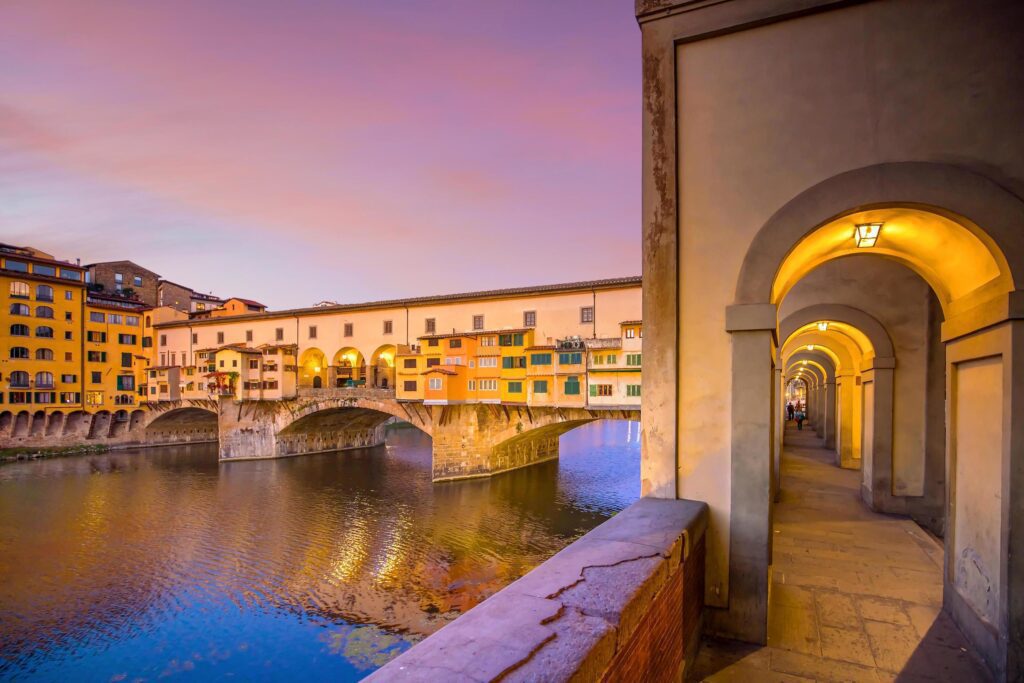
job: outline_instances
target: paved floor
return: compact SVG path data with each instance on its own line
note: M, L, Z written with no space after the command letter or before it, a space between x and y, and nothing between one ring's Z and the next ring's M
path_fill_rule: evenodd
M769 631L767 648L705 638L690 681L989 681L989 676L957 628L940 610L942 594L942 546L909 519L873 513L859 500L859 471L841 470L833 464L833 454L819 447L820 441L806 427L804 433L788 427L782 469L782 492L774 514L774 571L769 603Z

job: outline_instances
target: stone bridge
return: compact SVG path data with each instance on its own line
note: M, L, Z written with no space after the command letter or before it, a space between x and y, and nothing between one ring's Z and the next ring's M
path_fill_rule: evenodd
M37 447L68 446L90 443L119 447L164 445L218 441L220 461L274 458L383 445L387 423L396 420L407 422L432 437L432 477L437 481L489 475L557 458L560 436L571 429L599 419L639 420L639 409L533 407L511 404L430 405L395 400L393 392L383 389L352 388L348 389L303 389L297 398L280 401L238 401L231 398L166 401L112 410L57 412L0 411L0 447L16 446Z

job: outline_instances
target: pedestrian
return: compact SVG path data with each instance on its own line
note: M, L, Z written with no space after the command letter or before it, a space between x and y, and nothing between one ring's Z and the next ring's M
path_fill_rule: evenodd
M788 402L786 407L787 411L788 420L793 421L795 413L795 409L792 401Z
M806 415L803 411L798 409L795 414L795 419L797 423L798 430L802 431L803 425L804 420L806 419Z

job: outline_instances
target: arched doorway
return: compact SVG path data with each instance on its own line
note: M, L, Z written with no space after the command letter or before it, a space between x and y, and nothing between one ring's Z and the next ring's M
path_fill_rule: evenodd
M303 351L299 359L299 388L321 388L327 379L328 369L324 353L316 347L312 347Z
M365 358L359 350L353 347L343 347L334 354L331 366L334 377L334 386L339 388L365 386L366 382L366 365Z
M385 389L394 388L394 365L397 348L394 344L386 344L378 347L373 353L371 357L371 375L370 380L374 387Z

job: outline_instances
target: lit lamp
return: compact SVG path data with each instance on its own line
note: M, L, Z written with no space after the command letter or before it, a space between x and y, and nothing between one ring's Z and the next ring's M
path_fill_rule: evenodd
M809 351L813 351L815 347L813 344L809 344L808 346L807 344L807 350Z
M884 223L865 223L855 225L855 241L858 248L869 248L875 246L877 240Z
M827 330L828 326L828 322L827 321L823 321L816 324L819 331L824 332Z
M321 372L321 367L319 366L315 366L314 368L314 372L317 373Z

